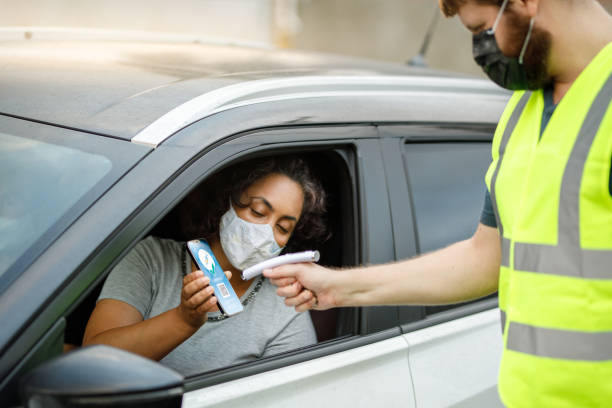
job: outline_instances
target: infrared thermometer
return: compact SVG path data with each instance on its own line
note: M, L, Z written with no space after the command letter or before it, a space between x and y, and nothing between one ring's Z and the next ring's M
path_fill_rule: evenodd
M198 267L210 280L210 284L214 290L214 294L218 300L217 304L221 313L227 316L232 316L243 311L243 306L218 262L214 256L213 252L207 242L201 239L193 240L187 242L188 251L193 261Z
M242 273L242 279L247 280L251 279L261 274L263 270L273 268L282 265L291 263L314 262L318 262L320 258L320 253L316 250L312 251L307 251L296 253L287 254L272 258L261 262L244 270Z

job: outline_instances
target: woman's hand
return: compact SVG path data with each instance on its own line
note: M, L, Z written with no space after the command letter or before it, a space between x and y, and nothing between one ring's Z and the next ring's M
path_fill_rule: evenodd
M285 304L288 306L294 306L296 311L301 312L311 309L320 310L325 310L337 306L336 294L332 287L332 277L335 273L328 269L313 263L299 263L297 264L288 264L272 269L268 269L263 271L264 276L270 279L271 283L278 286L277 293L280 297L285 297Z
M201 271L196 271L184 277L180 306L145 320L139 310L127 303L113 299L103 299L98 302L88 322L83 341L83 345L94 344L106 344L129 351L156 360L160 360L191 336L206 322L207 312L216 306L216 299L213 293L213 289ZM226 272L227 277L231 277L231 272Z
M210 286L210 279L204 276L202 271L198 270L189 274L183 278L183 287L181 293L181 302L177 309L182 320L191 327L196 330L206 322L208 312L212 310L217 305L217 299L214 295L214 291L212 286ZM226 275L230 280L231 276L231 272L227 271Z

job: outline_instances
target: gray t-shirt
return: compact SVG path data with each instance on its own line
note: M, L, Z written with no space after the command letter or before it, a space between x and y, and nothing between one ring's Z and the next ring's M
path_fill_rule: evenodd
M217 312L208 313L209 320L194 334L160 361L186 376L279 353L316 343L316 335L308 313L296 313L293 308L285 306L282 298L276 295L276 288L265 279L257 278L241 298L243 302L251 296L243 311L239 314L220 321L210 321L221 314ZM183 243L170 240L148 237L137 244L110 273L97 300L108 298L119 300L127 303L139 310L145 320L179 306L183 277L191 269L183 253L186 249Z

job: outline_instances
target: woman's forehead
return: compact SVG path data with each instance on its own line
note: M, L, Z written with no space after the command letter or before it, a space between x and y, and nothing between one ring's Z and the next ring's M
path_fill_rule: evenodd
M248 199L256 200L270 206L275 210L288 213L286 215L299 215L303 204L303 193L300 185L296 182L285 175L277 174L271 174L257 180L247 188L245 192Z

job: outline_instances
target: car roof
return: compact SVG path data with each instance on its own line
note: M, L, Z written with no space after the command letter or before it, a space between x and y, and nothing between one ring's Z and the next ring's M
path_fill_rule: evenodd
M148 140L151 132L161 133L157 122L175 120L171 112L197 101L198 109L190 114L189 120L196 120L227 105L276 93L294 93L296 86L323 89L346 87L358 88L363 84L373 87L391 87L405 79L407 87L434 78L450 77L449 73L391 63L316 53L277 50L268 47L203 43L198 41L184 42L141 40L122 41L110 39L79 40L30 36L31 40L0 40L0 113L128 140ZM163 128L164 133L175 131L187 123L179 122L176 128Z

